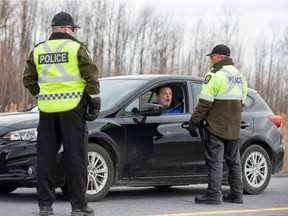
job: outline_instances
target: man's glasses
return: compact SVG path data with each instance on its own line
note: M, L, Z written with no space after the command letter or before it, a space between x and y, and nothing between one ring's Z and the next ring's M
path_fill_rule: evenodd
M67 28L71 29L71 30L74 34L76 29L75 28L71 26L67 26Z
M67 28L71 29L71 30L75 35L77 31L77 30L78 29L71 26L67 26Z

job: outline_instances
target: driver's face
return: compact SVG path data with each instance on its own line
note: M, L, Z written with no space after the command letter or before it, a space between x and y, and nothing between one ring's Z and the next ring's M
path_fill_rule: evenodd
M164 87L160 89L159 94L157 97L157 100L158 104L162 105L164 109L169 107L171 103L172 97L172 90L168 87Z

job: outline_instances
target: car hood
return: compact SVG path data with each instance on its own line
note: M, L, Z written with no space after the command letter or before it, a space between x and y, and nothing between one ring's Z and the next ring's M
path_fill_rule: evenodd
M9 113L1 113L0 116L0 133L1 135L13 130L17 130L26 128L30 128L37 127L39 119L39 113L37 112L11 112Z

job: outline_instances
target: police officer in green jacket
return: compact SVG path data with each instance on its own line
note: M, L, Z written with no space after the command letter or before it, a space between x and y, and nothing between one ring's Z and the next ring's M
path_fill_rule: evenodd
M62 144L64 149L64 158L68 193L72 209L72 215L94 215L94 210L87 205L86 193L87 185L87 153L88 133L86 120L93 121L98 117L101 103L98 76L98 70L95 64L90 57L86 47L83 43L74 38L75 30L81 27L75 24L71 15L64 12L60 12L54 16L51 24L52 28L52 33L50 37L47 41L37 44L30 54L24 73L23 80L24 85L37 99L40 112L38 129L37 150L37 193L40 215L49 215L53 214L53 210L52 205L56 198L55 185L56 156Z
M195 204L221 204L221 195L224 202L243 203L242 190L242 175L238 142L240 135L241 119L241 115L248 89L246 80L242 73L235 67L230 54L230 49L225 45L221 44L214 47L211 53L207 54L210 58L213 64L213 70L206 75L204 81L198 103L192 116L189 123L190 127L196 129L199 125L201 121L206 120L206 129L209 137L205 143L205 159L208 170L208 175L209 179L207 191L204 195L195 198ZM228 179L230 187L230 192L226 195L222 195L221 191L222 187L223 165L223 157L229 169Z

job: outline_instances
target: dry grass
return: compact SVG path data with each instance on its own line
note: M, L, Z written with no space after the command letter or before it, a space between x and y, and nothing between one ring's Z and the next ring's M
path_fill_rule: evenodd
M28 104L30 105L24 107L24 105L22 103L18 104L16 104L12 102L12 103L9 104L11 105L7 105L3 107L0 104L0 111L1 113L3 109L3 112L14 112L20 110L31 108L35 105L31 104Z
M282 117L281 130L283 136L285 148L284 165L283 170L282 168L282 173L288 173L288 130L287 132L288 128L287 122L288 120L288 115L286 114L282 114L281 117Z
M10 105L6 105L4 108L4 112L13 112L18 110L22 110L23 108L23 104L14 104L13 101ZM2 106L0 107L1 109L2 111Z

